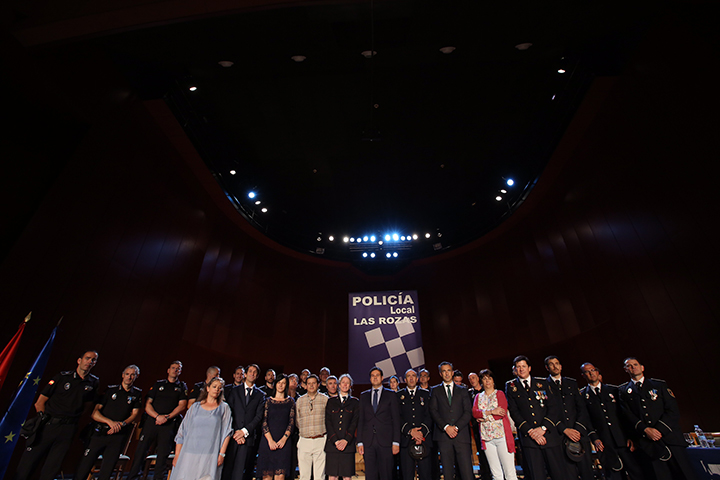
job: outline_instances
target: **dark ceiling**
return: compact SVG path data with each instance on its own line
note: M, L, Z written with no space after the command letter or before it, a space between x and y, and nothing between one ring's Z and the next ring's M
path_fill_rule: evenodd
M371 274L397 270L412 259L429 256L466 243L489 231L515 211L532 189L594 76L619 74L652 13L623 3L562 1L549 2L419 1L400 0L275 8L174 23L84 40L105 50L143 98L165 98L239 214L277 242L308 254L352 262ZM378 243L386 233L417 234L418 240ZM376 235L376 242L343 242L343 237L357 237ZM371 60L360 54L370 49L378 52ZM515 45L528 42L533 46L521 51ZM295 54L307 57L302 63L291 59ZM232 61L232 67L220 67L219 61ZM362 258L363 253L376 253L376 259ZM388 261L384 255L396 252L399 256ZM446 54L439 49L450 46L456 49Z

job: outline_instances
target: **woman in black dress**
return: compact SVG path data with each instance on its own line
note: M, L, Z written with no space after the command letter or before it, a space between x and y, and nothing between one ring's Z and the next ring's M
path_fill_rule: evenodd
M338 382L339 390L339 395L329 400L327 404L325 421L327 432L327 439L325 448L326 456L326 473L330 480L338 480L339 476L345 480L349 480L355 473L356 432L359 419L359 399L351 396L351 389L353 381L349 374L342 374Z
M295 426L295 403L293 399L287 396L288 381L286 376L282 374L276 378L275 387L265 402L262 429L263 434L259 448L257 464L257 473L264 480L284 480L286 476L293 478L291 470L291 451L290 444L286 444Z

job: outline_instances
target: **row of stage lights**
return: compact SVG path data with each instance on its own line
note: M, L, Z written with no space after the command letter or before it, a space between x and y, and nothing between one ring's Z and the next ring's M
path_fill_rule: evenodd
M499 202L503 200L503 195L507 194L509 192L504 188L499 190L498 194L495 198L495 200ZM510 178L506 180L507 187L511 187L515 184L514 179Z
M359 237L343 237L343 243L374 243L377 241L378 245L383 245L384 241L389 242L409 241L416 240L420 237L416 234L410 235L400 235L396 233L391 234L387 234L384 236L384 240L378 238L374 235ZM430 238L430 233L426 233L424 238ZM335 237L329 236L328 240L333 241Z
M369 258L373 259L377 256L375 252L363 252L362 255L363 258ZM397 258L399 253L395 252L388 252L385 255L387 259L393 258Z

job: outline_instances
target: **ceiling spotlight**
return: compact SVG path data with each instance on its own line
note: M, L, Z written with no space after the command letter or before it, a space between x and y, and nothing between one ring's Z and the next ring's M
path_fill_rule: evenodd
M375 258L376 254L374 252L370 254L371 259L372 258Z
M415 240L419 239L418 238L418 235L417 234L413 234L412 238Z
M268 209L265 207L264 207L260 210L264 213L267 213Z
M373 234L370 238L371 243L372 242L375 242L376 240L376 238Z
M328 237L328 240L331 242L335 241L334 240L334 235L333 237L332 235Z
M197 90L197 87L196 86L193 86L189 87L189 89L192 93L193 92Z
M507 190L503 189L502 189L499 191L503 194L506 194L507 192Z
M260 205L261 203L261 201L257 200L256 202L255 200L255 205Z
M234 65L234 62L230 61L221 61L217 62L223 67L228 68Z
M252 199L253 198L255 198L256 194L256 193L252 191L248 193L248 197Z
M521 43L517 45L516 44L515 48L521 51L523 51L528 49L534 44L530 43Z
M349 236L348 238L347 236L343 238L343 242L346 243L350 242L349 241Z
M362 238L359 237L356 239L357 243L361 243L363 241Z
M388 233L386 236L385 234L385 239L386 241L390 241L391 239L391 237Z
M375 55L377 55L377 52L375 51L366 50L366 51L361 52L361 55L368 59L374 56Z
M316 239L318 242L322 240L322 237L318 236Z
M451 46L447 46L439 49L443 54L449 54L453 52L456 48L456 47Z
M399 257L398 256L398 253L397 252L393 252L392 256L395 258Z
M391 253L387 252L389 253L386 253L386 257L389 258L391 258Z
M431 234L430 233L426 233L425 236L425 238L430 238L431 236Z
M507 183L508 186L513 186L515 182L514 181L513 179L508 179L506 183Z
M498 202L502 200L502 197L498 195L498 196L495 197L496 201L498 201Z
M235 175L236 173L236 171L235 170L231 170L228 172L232 175Z
M363 258L367 258L368 256L367 252L363 252L362 256Z
M406 241L405 240L406 237L405 236L401 236L400 238L402 241Z
M563 74L567 72L563 69L559 69L558 72L558 73Z
M398 241L399 237L398 234L394 234L393 233L392 238L394 241Z
M363 239L363 241L367 242L368 240L368 236L364 236Z
M355 242L355 238L354 237L350 237L350 241L351 243Z
M291 57L292 60L299 63L304 61L308 57L301 55L295 55Z
M383 245L383 241L381 239L379 242L378 240L378 245Z

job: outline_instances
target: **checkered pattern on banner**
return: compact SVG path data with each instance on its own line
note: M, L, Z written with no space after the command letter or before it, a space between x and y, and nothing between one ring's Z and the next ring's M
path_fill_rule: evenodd
M392 325L374 328L365 332L365 337L372 356L375 361L375 365L382 369L385 378L393 375L402 374L410 368L417 368L425 365L424 353L416 335L414 323L403 322Z

